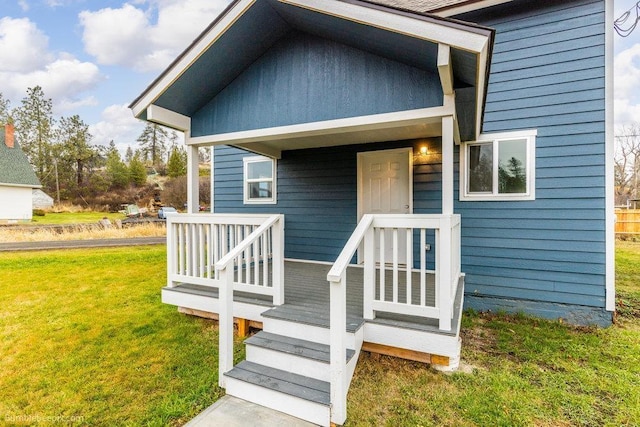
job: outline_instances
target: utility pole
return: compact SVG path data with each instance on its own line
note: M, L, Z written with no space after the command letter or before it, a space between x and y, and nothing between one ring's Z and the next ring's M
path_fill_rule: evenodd
M59 206L60 204L60 197L59 180L58 173L57 160L54 156L53 162L54 161L55 176L56 182L57 203Z

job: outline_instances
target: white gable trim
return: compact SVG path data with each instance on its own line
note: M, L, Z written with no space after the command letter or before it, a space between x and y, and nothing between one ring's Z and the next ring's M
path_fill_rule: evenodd
M147 120L158 124L167 126L174 129L182 131L189 131L191 127L191 118L187 116L183 115L156 105L150 105L147 110Z
M347 20L379 28L388 31L410 36L437 43L441 43L472 52L481 53L488 43L488 37L459 29L402 15L394 14L382 10L364 7L359 5L331 0L279 0L280 2L300 7Z
M172 84L213 44L254 4L256 0L241 0L211 28L207 32L203 37L196 41L194 45L190 47L180 59L170 66L166 73L157 81L152 84L146 93L133 104L131 108L135 117L138 117L149 105L153 104L164 91L167 88Z

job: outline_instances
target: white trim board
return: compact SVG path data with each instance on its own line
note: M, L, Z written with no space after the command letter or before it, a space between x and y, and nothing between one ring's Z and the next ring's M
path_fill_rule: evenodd
M613 65L614 61L613 42L613 25L609 24L613 21L613 0L606 0L605 5L605 109L605 214L605 269L606 273L605 280L605 307L607 311L615 311L615 212L614 207L615 203L614 188L614 80Z
M230 10L211 28L186 51L182 57L169 67L165 73L145 91L143 95L132 104L131 108L135 117L137 117L150 105L157 100L168 87L172 84L213 44L254 4L256 0L241 0Z
M235 145L257 153L280 159L282 145L294 139L297 144L303 144L305 139L310 140L317 137L333 136L335 145L341 145L346 144L340 138L367 132L394 131L405 133L414 128L416 132L425 132L430 124L437 128L436 134L423 136L440 136L440 122L442 117L453 115L455 109L454 105L435 107L338 119L243 131L233 132L221 134L192 137L187 141L188 145L208 146L215 145ZM323 138L322 146L330 145L330 141ZM278 144L278 146L266 144L270 142ZM409 136L399 139L413 139ZM368 140L366 142L374 142L378 140ZM299 146L296 148L308 148Z
M488 44L488 38L483 35L422 20L413 18L409 16L390 13L383 10L369 8L354 4L332 0L278 0L282 3L293 5L320 13L363 24L389 31L437 43L441 43L472 52L481 53Z

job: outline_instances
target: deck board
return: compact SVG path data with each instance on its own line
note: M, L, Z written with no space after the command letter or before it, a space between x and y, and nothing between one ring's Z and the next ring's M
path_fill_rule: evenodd
M332 265L318 263L286 261L284 266L285 288L285 303L264 313L268 317L301 322L329 327L330 287L326 277ZM363 268L351 265L347 270L347 329L355 329L363 323ZM423 330L437 329L437 321L430 319L418 319L407 316L386 315L377 320L389 324L406 325L413 324L415 328ZM218 288L185 284L181 284L169 290L218 298ZM267 307L271 306L269 297L235 292L234 301L257 304ZM427 272L426 279L426 303L433 305L435 300L435 275ZM398 271L399 287L398 292L398 301L402 303L406 302L406 271ZM418 303L420 296L420 277L418 272L412 272L412 303ZM389 301L392 295L392 272L388 266L385 270L385 300ZM380 273L379 268L376 272L376 296L379 297L379 287ZM461 300L461 295L456 299L458 304L457 311Z

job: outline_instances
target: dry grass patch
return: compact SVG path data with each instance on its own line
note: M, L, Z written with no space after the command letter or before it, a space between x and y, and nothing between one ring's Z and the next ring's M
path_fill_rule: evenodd
M115 227L107 228L96 228L98 227L79 224L60 232L54 229L40 228L35 228L32 230L27 230L23 228L4 227L0 228L0 242L24 242L47 241L76 240L98 239L121 238L150 237L161 237L166 235L166 229L164 223L147 223L119 229Z

